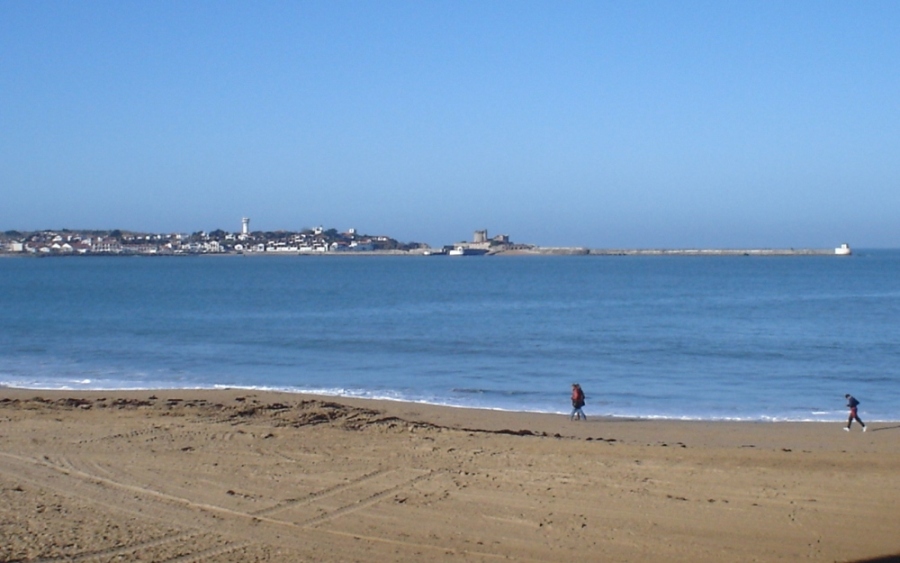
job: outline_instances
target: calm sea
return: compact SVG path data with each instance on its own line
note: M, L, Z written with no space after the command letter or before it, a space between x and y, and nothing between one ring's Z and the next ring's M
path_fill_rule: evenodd
M570 383L580 382L587 393L587 415L697 419L778 420L844 420L844 393L858 397L863 420L900 421L900 251L859 251L852 257L213 257L0 259L0 385L52 389L108 389L250 387L524 411L569 412Z

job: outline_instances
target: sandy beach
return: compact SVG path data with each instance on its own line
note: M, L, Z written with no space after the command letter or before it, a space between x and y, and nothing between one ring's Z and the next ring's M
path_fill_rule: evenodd
M235 390L88 392L0 389L0 561L414 561L429 560L488 561L832 561L895 560L900 550L900 423L871 423L868 432L842 432L842 423L706 423L592 418L574 423L564 416L461 409L414 404Z

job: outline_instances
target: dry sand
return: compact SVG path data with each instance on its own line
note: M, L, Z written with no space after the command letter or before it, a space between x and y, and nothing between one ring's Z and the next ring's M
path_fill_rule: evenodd
M0 389L0 561L446 561L764 561L812 559L820 561L891 560L900 550L900 424L873 424L868 432L842 432L842 423L695 423L594 419L578 423L561 416L445 408L411 404L232 390L215 391L59 392Z

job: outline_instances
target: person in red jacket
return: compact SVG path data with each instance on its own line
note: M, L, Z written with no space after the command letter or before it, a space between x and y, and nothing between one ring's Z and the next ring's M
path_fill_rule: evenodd
M569 420L587 420L582 408L585 404L585 395L581 387L577 382L572 385L572 397L571 395L573 409Z
M847 406L850 410L847 426L843 429L849 432L853 421L856 420L862 427L862 431L865 432L867 428L863 421L859 417L857 411L857 407L861 403L848 393L845 396L848 402Z

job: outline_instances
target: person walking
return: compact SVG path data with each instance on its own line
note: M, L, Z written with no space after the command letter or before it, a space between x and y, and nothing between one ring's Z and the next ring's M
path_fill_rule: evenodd
M856 420L862 427L862 431L866 432L867 428L864 422L858 417L857 408L860 402L848 393L845 396L848 402L846 406L850 408L848 422L844 430L849 432L853 421Z
M586 417L582 409L585 404L585 395L581 387L578 383L572 383L572 395L571 397L573 410L570 416L570 420L586 420Z

